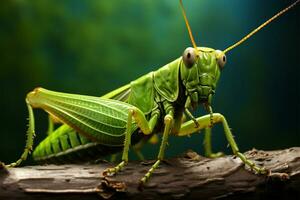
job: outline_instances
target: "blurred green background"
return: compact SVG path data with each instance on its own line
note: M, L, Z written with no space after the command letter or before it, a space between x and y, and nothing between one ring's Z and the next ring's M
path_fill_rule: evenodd
M141 1L135 0L86 1L74 0L41 0L37 1L7 0L0 3L0 103L1 109L0 160L8 163L16 160L24 149L27 112L24 100L27 93L38 85L51 90L100 96L170 62L180 56L185 48L191 45L180 9L178 0ZM214 111L222 113L226 116L241 150L245 151L254 147L260 149L280 149L300 145L299 67L300 27L300 10L299 5L265 28L245 43L228 53L227 58L228 62L222 75L213 102ZM184 2L196 42L200 46L206 46L218 49L224 49L243 37L243 36L292 2L288 0L263 1L257 0L238 1L216 0L186 0ZM189 149L202 153L203 134L196 134L189 138L171 138L167 151L167 156L173 156ZM217 125L213 133L213 147L215 151L231 152L227 145L221 126ZM44 112L38 110L36 122L37 137L35 145L46 136L47 116ZM147 158L156 157L158 145L145 148ZM196 115L205 114L200 108Z

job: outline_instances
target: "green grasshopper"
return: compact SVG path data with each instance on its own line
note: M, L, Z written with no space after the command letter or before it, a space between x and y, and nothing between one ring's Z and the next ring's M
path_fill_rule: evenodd
M186 48L181 57L157 70L149 73L128 84L101 97L96 97L56 92L41 88L37 88L26 96L26 102L29 113L29 127L27 133L26 147L20 159L8 165L11 168L20 164L32 150L34 135L34 119L33 108L40 108L44 110L57 120L65 124L54 131L51 124L48 137L38 145L33 154L34 160L52 163L58 163L71 162L78 159L83 160L106 155L123 150L121 162L115 167L106 169L103 173L105 176L112 175L123 169L128 162L128 153L130 146L146 141L155 134L162 133L162 140L156 161L140 181L141 184L145 184L163 159L169 135L185 136L205 130L205 148L207 157L217 157L223 155L220 153L212 154L210 141L211 127L217 123L222 123L225 135L234 154L258 174L265 174L268 170L258 166L240 152L225 117L221 114L213 112L211 104L220 76L226 62L226 53L242 43L275 19L299 3L298 0L272 17L239 41L223 51L205 47L198 47L195 42L183 7L182 0L179 0L183 15L193 47ZM202 104L210 114L200 117L194 117L189 110ZM188 116L191 120L183 121L184 116Z

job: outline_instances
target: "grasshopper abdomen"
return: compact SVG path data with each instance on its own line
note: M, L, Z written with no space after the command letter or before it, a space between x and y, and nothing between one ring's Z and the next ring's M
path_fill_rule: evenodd
M110 146L97 143L90 140L77 132L65 124L57 129L49 136L40 143L34 150L33 155L34 160L39 162L46 163L72 163L89 161L99 159L99 158L122 150L122 146Z

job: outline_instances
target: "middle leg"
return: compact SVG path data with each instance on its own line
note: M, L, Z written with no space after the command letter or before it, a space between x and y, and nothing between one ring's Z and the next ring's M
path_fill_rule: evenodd
M151 134L156 124L159 117L159 112L153 112L153 114L148 122L143 114L139 109L133 108L129 110L129 111L125 136L124 145L122 156L122 161L116 166L115 167L106 169L103 173L104 176L111 176L123 169L124 167L128 162L128 156L129 148L131 144L131 132L132 120L133 118L136 122L138 126L145 135L147 135Z
M171 131L173 122L173 116L170 114L169 114L164 117L164 123L165 125L162 140L161 145L160 147L158 156L156 161L144 176L140 181L141 186L142 185L146 183L149 179L156 168L158 168L158 167L160 163L164 158L164 154L168 139L168 137Z

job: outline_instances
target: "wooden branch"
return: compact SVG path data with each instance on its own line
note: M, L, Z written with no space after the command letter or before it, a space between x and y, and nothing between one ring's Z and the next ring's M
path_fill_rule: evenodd
M268 198L277 199L300 199L300 147L296 147L285 150L269 151L259 151L254 149L245 153L247 156L257 164L262 165L273 172L269 176L259 175L255 175L249 168L244 166L240 160L234 156L227 156L215 159L210 159L202 157L191 151L178 158L170 159L160 165L153 175L149 182L142 191L138 191L138 183L140 179L150 167L153 162L144 163L136 162L130 162L125 170L113 177L105 178L102 175L102 171L113 164L102 162L98 164L74 165L60 165L30 166L19 168L14 168L8 170L4 168L0 169L0 199L56 199L70 199L74 200L99 199L109 198L116 199L207 199L264 199Z

